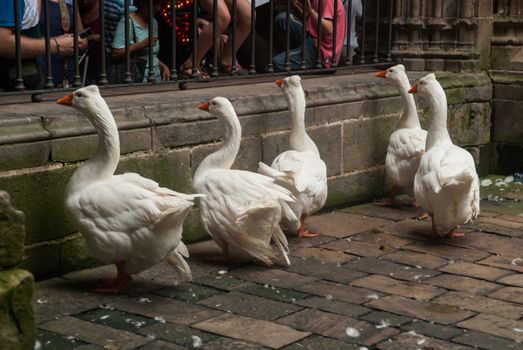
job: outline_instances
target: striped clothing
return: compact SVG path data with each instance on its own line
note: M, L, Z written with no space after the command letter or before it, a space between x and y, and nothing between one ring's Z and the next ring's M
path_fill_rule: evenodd
M118 23L124 14L124 0L105 0L104 2L105 36L106 47L111 48L115 33Z

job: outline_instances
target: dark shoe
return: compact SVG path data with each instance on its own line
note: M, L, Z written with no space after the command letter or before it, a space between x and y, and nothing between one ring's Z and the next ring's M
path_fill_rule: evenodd
M210 81L210 76L204 72L199 69L198 68L194 74L192 72L192 67L188 67L182 66L179 71L179 77L180 79L189 80L206 81Z

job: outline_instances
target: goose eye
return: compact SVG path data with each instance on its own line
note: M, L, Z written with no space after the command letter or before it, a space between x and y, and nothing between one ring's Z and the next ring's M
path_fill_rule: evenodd
M391 73L395 71L393 69L389 69L390 74Z
M78 92L74 94L76 97L83 97L83 94Z

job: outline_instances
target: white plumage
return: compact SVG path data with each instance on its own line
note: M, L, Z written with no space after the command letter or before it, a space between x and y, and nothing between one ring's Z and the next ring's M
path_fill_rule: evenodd
M473 159L469 152L453 144L450 138L447 128L447 102L444 90L438 82L433 74L429 74L420 80L410 91L417 92L428 101L432 114L432 119L427 138L426 151L422 157L418 171L415 176L414 189L416 200L428 211L432 218L433 230L434 235L439 231L451 237L463 235L454 231L455 227L473 220L480 214L479 180Z
M282 88L288 104L291 118L291 126L290 145L293 150L285 151L276 157L270 167L260 161L259 168L259 173L269 176L275 179L277 183L291 191L297 200L290 205L294 215L283 217L283 222L292 233L298 231L299 237L307 237L315 235L304 230L304 219L323 207L327 198L327 171L325 163L321 158L317 146L307 134L305 127L305 113L306 103L300 77L296 75L275 82Z
M118 276L113 285L105 291L122 291L130 278L129 274L136 274L164 260L168 261L184 278L192 279L189 267L183 258L188 256L187 249L181 240L183 222L197 195L182 194L159 186L158 183L134 173L113 175L119 161L120 151L118 131L112 114L95 85L77 90L73 95L60 99L58 103L69 104L81 111L90 119L99 136L99 144L96 154L82 165L72 176L67 186L65 196L65 211L70 222L82 233L93 256L103 262L117 264Z
M283 213L292 214L287 202L294 202L291 192L275 184L272 178L248 171L230 169L239 150L241 138L241 128L238 118L230 101L222 97L216 97L209 103L203 104L200 108L208 111L225 123L226 129L225 141L220 149L205 158L199 166L193 178L193 184L194 190L205 195L200 202L200 208L202 223L207 231L222 249L225 258L234 257L242 259L253 257L269 265L277 258L270 244L275 242L288 264L288 243L279 225Z
M405 72L404 66L400 64L378 73L375 75L391 80L398 90L402 98L404 106L403 114L389 140L385 164L386 168L386 180L391 189L390 198L393 205L395 195L399 193L405 193L411 196L414 196L413 190L414 178L419 165L420 160L425 151L425 147L427 132L421 128L414 99L412 95L408 93L410 86L408 78Z

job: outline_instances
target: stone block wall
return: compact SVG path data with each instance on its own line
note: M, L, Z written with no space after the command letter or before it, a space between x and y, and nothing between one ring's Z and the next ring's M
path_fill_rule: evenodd
M260 160L270 163L276 155L288 148L289 120L286 103L282 93L272 82L264 83L118 96L106 98L120 129L122 159L116 173L132 171L156 180L162 185L183 192L191 192L191 176L203 158L217 148L223 135L223 129L218 121L195 106L217 95L231 98L239 116L243 131L242 145L234 167L255 171ZM40 277L54 275L95 264L86 250L82 236L71 228L64 215L62 202L65 185L72 174L95 150L98 141L88 120L73 109L50 102L0 106L0 158L0 188L10 191L14 205L26 213L26 247L22 265ZM384 162L388 139L403 108L395 87L371 74L337 75L305 78L302 82L307 94L306 126L327 164L329 180L329 195L326 208L379 198L383 195ZM479 164L490 139L490 103L492 88L487 74L458 74L442 73L438 75L449 96L450 126L452 136L457 142L471 150ZM184 240L190 242L207 237L199 222L198 211L194 208L185 223ZM423 124L427 126L427 115L422 113ZM423 73L412 74L413 79L421 77Z

